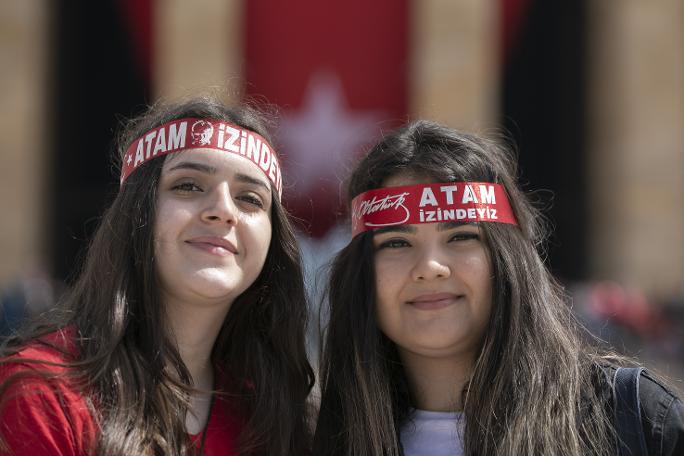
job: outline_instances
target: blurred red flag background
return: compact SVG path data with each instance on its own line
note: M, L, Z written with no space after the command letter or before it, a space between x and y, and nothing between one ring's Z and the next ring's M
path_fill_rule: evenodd
M395 127L406 120L409 55L408 2L404 0L325 2L306 0L295 2L252 0L246 3L245 72L246 94L262 97L281 108L281 120L276 142L284 163L285 199L288 208L300 221L300 228L314 237L321 237L334 225L342 207L340 193L342 182L356 157L385 130Z

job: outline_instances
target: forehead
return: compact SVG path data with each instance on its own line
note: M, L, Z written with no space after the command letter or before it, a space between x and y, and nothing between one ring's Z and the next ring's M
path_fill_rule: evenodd
M426 176L418 175L414 173L406 172L400 172L389 177L384 180L381 187L393 187L410 185L423 184L427 184L435 182L434 180Z
M212 173L225 174L230 174L239 173L251 176L262 181L270 187L269 183L260 168L250 160L238 155L210 148L197 148L199 149L184 150L167 155L162 170L163 175L183 163L191 163L205 165L211 169Z

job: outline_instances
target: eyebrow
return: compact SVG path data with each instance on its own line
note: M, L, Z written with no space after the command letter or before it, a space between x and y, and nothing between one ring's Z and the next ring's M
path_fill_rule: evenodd
M403 225L397 225L382 227L373 231L373 235L377 235L389 232L394 232L416 234L414 233L418 230L412 225L401 224ZM477 226L477 222L465 222L450 221L446 222L442 222L438 223L437 231L446 231L460 227L470 225Z
M262 187L270 192L272 188L265 181L243 173L237 173L235 176L236 180L244 183L248 183Z
M410 225L402 224L400 225L395 225L382 227L377 229L373 231L373 235L377 235L389 232L409 233L413 234L418 230L414 226Z
M181 169L186 169L193 170L208 174L216 174L218 170L216 167L197 162L183 161L169 168L169 172ZM270 186L265 181L243 173L236 173L235 179L241 182L256 185L262 187L270 192L271 190Z
M438 224L438 231L446 231L460 227L465 226L478 226L478 222L465 222L450 221L446 222L442 222Z
M180 169L187 169L194 170L209 174L214 174L217 172L217 168L212 166L200 163L183 161L175 165L168 170L172 171Z

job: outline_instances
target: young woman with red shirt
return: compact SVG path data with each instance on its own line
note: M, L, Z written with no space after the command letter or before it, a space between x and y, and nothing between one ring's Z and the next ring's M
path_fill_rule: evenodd
M0 363L0 454L31 455L234 454L301 455L309 449L307 397L313 383L313 372L307 360L304 337L307 311L299 254L288 218L280 200L282 182L278 160L259 112L247 107L229 108L212 99L196 99L181 104L158 106L128 124L118 143L118 157L121 164L121 187L94 235L78 277L56 311L3 345Z

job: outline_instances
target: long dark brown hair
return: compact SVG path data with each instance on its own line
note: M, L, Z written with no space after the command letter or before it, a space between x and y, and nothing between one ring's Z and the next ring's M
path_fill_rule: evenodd
M48 325L41 323L33 325L26 334L11 339L4 345L3 354L14 353L33 340L59 328L74 328L79 355L71 367L79 377L87 379L88 401L97 404L95 417L100 427L96 452L101 455L162 454L184 455L193 447L185 430L185 418L192 389L190 376L166 327L156 271L153 236L158 186L164 159L146 162L127 179L103 217L90 245L79 276L62 302L58 320ZM299 250L285 210L272 189L272 239L263 269L254 283L233 302L212 351L214 365L228 370L232 386L222 385L224 393L236 399L245 412L246 426L238 442L239 454L304 455L310 446L307 397L313 384L313 372L306 356L304 335L307 321L307 310ZM185 117L213 118L228 121L258 133L270 141L264 120L258 111L247 106L229 108L208 96L173 105L156 105L139 118L128 122L118 141L118 161L130 143L147 131L169 121ZM0 387L0 398L9 385L3 383Z
M481 224L493 271L493 296L492 311L475 366L463 393L465 424L463 436L465 455L549 455L612 454L613 433L605 408L606 399L596 386L602 379L601 363L605 358L585 343L581 328L574 318L562 289L544 265L542 247L546 230L539 213L517 185L515 161L507 150L495 142L455 131L431 122L418 121L389 134L357 165L349 181L348 200L367 190L382 187L386 179L399 173L428 178L435 182L474 181L499 183L505 187L519 226L493 223ZM357 235L333 260L328 288L329 316L320 370L322 394L319 418L314 440L314 453L324 455L402 455L399 428L410 418L411 394L396 346L379 330L376 322L373 232Z

